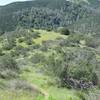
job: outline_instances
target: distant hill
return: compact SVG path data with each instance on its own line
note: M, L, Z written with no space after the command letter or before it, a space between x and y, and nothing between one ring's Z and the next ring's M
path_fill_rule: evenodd
M3 16L4 15L10 13L10 14L17 11L28 8L31 8L33 5L33 1L26 1L24 2L16 2L3 6L0 7L0 14L1 12ZM1 17L1 13L0 15Z
M32 27L35 28L41 28L45 29L49 28L50 29L54 29L58 27L66 27L70 25L70 26L74 27L74 25L77 26L81 24L79 23L84 23L82 24L88 23L88 24L90 23L92 18L91 18L92 16L94 20L96 15L96 17L99 17L99 11L100 1L96 0L81 0L81 3L80 0L34 0L36 1L32 1L18 2L12 3L5 6L0 7L0 31L8 31L15 30L17 26L28 28ZM98 20L95 20L95 24L96 22ZM99 24L98 21L97 23ZM91 28L93 28L92 26ZM98 29L97 30L98 32Z
M66 2L66 0L34 0L32 1L28 1L20 2L16 2L3 6L0 7L0 13L4 14L9 13L15 12L20 10L28 8L29 9L32 7L42 7L55 8L59 8L63 6L64 2Z

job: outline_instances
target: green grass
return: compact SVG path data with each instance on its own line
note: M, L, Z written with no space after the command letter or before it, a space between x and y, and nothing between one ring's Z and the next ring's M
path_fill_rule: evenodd
M51 78L51 77L43 75L43 74L36 73L36 72L35 68L34 70L30 69L30 71L22 71L24 72L20 75L21 79L26 80L31 84L35 84L36 85L40 88L41 88L48 93L49 97L48 100L82 100L76 95L76 91L75 90L71 90L64 88L59 88L55 85L48 85L48 80L52 79ZM37 100L42 100L41 96L40 99Z
M42 33L40 34L40 38L34 39L32 40L37 44L41 44L43 40L44 41L51 40L55 40L57 38L61 38L59 37L66 38L68 36L62 35L59 33L57 33L53 31L47 32L49 31L43 30L33 30L36 32Z
M0 79L0 100L38 100L36 99L40 96L43 97L38 91L32 90L34 91L30 91L19 89L15 90L11 90L5 86L9 83L9 80Z
M16 90L18 91L12 91L4 90L0 90L0 100L35 100L35 94L28 92L20 90L21 91Z

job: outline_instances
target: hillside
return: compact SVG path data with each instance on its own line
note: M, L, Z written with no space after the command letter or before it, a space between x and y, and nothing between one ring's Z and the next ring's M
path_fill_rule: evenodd
M55 28L69 26L71 24L80 22L80 20L84 20L83 19L88 17L88 19L92 16L99 16L99 13L94 8L94 6L92 6L92 1L90 5L79 3L72 2L64 0L36 0L36 1L18 2L14 3L1 7L0 13L0 23L1 21L0 30L3 31L10 31L15 30L17 26L19 26L27 28L34 28L53 29ZM42 12L42 16L41 14ZM48 17L49 15L49 19ZM99 3L98 4L99 6ZM37 12L39 13L36 13Z
M0 7L0 100L99 100L100 96L100 10L99 12L100 6L100 1L96 0L32 0L34 1L16 2Z
M97 79L97 71L99 68L97 69L98 64L100 60L99 61L100 56L99 52L97 48L99 48L99 43L95 40L97 39L95 35L90 36L86 35L78 34L80 33L72 34L72 33L64 35L63 33L59 32L50 31L35 29L31 28L33 29L20 29L10 32L8 32L4 34L0 37L0 68L2 68L2 71L0 71L0 86L2 89L1 88L0 92L2 95L0 98L4 100L9 100L10 96L16 100L18 99L21 100L24 96L24 100L36 98L35 100L45 100L44 98L49 98L47 99L46 100L61 100L62 97L63 99L64 100L70 100L70 98L73 100L83 100L83 98L87 100L87 98L91 98L90 95L92 93L96 94L90 90L88 90L90 94L88 94L80 90L80 87L83 91L84 89L86 90L95 86L99 83L97 83L99 77L99 75ZM97 93L99 93L98 86L97 88L98 91L93 90ZM80 85L82 80L84 85ZM74 88L71 91L70 88ZM68 70L66 69L68 66ZM13 89L13 93L11 92ZM79 91L76 90L79 89ZM94 44L92 43L95 42ZM64 78L65 80L62 79ZM33 94L30 93L35 93Z

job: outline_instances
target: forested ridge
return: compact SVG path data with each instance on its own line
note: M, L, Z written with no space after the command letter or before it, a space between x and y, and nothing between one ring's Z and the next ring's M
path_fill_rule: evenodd
M3 13L0 16L0 21L2 24L0 25L0 29L1 31L8 30L8 31L16 29L17 26L27 27L34 28L49 28L54 29L52 28L62 27L70 25L73 25L73 23L80 23L82 21L83 23L83 19L86 18L90 20L91 20L91 15L93 18L92 22L93 22L96 20L95 16L98 16L99 18L100 13L97 12L96 8L93 7L95 6L88 7L91 5L84 4L78 3L80 4L74 3L72 3L68 1L64 0L60 1L62 0L37 0L35 1L30 1L18 3L13 3L3 7L1 7L0 13ZM96 23L98 23L98 21L94 22ZM87 22L84 23L87 24ZM92 24L89 22L88 22L88 23ZM87 29L89 30L88 27ZM10 17L10 21L9 19Z

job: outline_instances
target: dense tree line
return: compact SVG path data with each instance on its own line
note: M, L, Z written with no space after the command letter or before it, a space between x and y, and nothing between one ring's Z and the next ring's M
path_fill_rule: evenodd
M56 29L58 27L62 27L70 25L80 20L81 19L89 17L93 15L94 11L91 10L79 4L75 4L68 2L62 2L60 8L58 8L54 6L56 8L50 8L48 4L48 6L44 8L44 6L40 6L40 8L36 6L23 9L19 10L16 11L16 9L13 13L13 11L9 13L3 14L0 16L0 22L1 22L0 26L0 30L2 31L6 31L15 30L16 27L18 26L28 28L32 27L35 28L52 29ZM57 7L60 3L60 0L57 4ZM52 0L52 6L53 4L54 0L53 2Z

